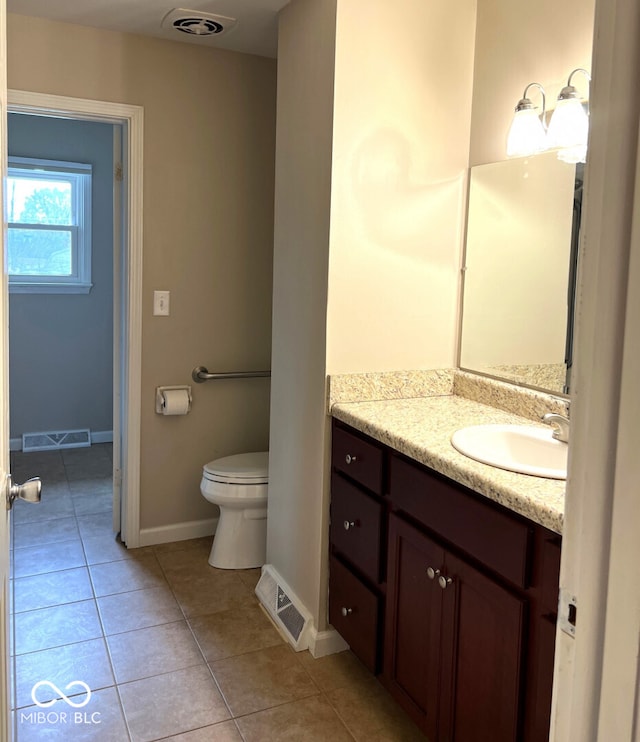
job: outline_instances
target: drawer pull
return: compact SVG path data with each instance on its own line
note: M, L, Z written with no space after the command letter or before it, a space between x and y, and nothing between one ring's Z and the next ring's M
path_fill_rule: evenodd
M346 617L353 613L353 609L352 608L342 607L341 612L343 617Z
M351 521L345 520L343 524L345 531L348 531L354 528L356 524L354 521Z
M345 457L345 461L347 465L349 465L356 462L358 458L354 455L347 454Z
M427 575L427 577L431 580L435 579L435 577L440 575L440 571L439 569L435 569L435 571L432 567L428 567L426 571Z
M444 590L445 589L454 582L451 577L445 577L441 575L438 579L439 586Z

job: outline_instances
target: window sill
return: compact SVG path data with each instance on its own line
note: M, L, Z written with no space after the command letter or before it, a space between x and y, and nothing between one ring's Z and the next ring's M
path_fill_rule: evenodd
M9 281L9 294L87 294L91 291L93 284L89 283L14 283Z

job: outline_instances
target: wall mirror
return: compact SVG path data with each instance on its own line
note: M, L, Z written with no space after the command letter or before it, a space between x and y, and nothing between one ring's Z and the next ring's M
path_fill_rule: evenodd
M460 355L460 368L555 393L569 393L570 381L575 285L582 197L583 165L570 165L558 160L555 151L537 155L471 167L470 175Z

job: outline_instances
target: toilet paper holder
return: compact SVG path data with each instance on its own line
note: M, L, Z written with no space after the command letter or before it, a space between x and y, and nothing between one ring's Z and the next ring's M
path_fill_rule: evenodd
M180 391L182 390L187 392L189 403L187 412L191 411L192 401L192 395L191 386L187 385L180 385L176 386L161 386L156 388L155 407L156 414L163 414L164 408L164 392L169 391Z

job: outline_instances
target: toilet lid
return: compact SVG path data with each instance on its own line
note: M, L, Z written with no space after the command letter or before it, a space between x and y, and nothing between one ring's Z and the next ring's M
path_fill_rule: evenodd
M232 484L259 484L268 482L268 452L254 452L238 454L217 459L205 464L203 474L204 478L213 481Z

